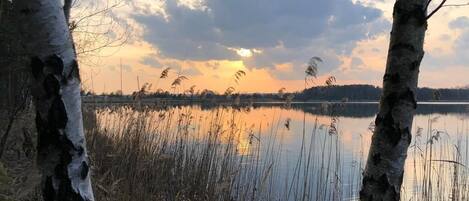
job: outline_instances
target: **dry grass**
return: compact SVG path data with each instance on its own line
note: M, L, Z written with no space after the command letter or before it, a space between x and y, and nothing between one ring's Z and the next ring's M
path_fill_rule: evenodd
M403 187L403 191L408 191L406 200L427 201L432 200L436 201L453 200L469 200L469 173L467 165L468 163L468 148L469 137L467 121L462 120L458 125L457 132L451 134L446 131L439 128L434 128L434 124L438 121L438 117L433 117L428 120L425 130L417 126L412 144L408 152L410 156L407 161L408 164L412 164L413 169L409 170L407 174L408 179L412 180L412 186Z
M220 108L212 110L205 116L191 115L192 107L186 107L179 109L142 106L136 105L126 106L108 106L100 108L88 107L84 109L86 130L89 150L94 166L94 183L97 200L314 200L339 200L343 197L341 180L344 164L340 161L343 154L335 121L329 125L320 125L316 122L311 134L304 129L300 156L295 156L292 172L283 175L281 164L286 158L282 133L289 129L281 118L270 120L271 129L254 126L248 127L238 123L238 113L243 112L232 108ZM241 138L248 141L249 146L241 145ZM261 133L268 133L267 138L262 138Z
M361 139L360 151L351 156L343 148L338 119L332 117L329 125L321 125L316 121L310 130L303 130L301 145L293 160L285 151L282 133L289 129L290 123L279 117L270 119L269 127L238 125L238 113L242 112L230 107L213 109L202 116L193 113L192 107L172 108L134 104L125 106L108 106L97 108L87 105L84 111L87 139L94 167L94 187L97 200L266 200L357 200L366 153L362 150L367 146ZM467 125L457 133L457 139L452 139L442 131L432 128L432 120L428 120L427 130L417 129L407 162L412 168L406 170L406 178L414 181L412 186L404 185L402 189L402 200L468 200L468 147ZM284 168L286 157L296 162L290 164L287 173ZM240 139L248 140L249 146L243 147Z
M119 107L97 110L97 120L93 109L85 111L85 121L88 128L87 133L88 145L95 168L94 181L97 200L230 200L232 195L232 187L240 161L237 157L237 148L235 141L241 132L234 126L230 126L225 131L224 122L225 118L222 109L213 112L207 120L195 120L188 110L177 113L173 110L138 109L133 107ZM207 127L193 127L194 121L208 121Z
M93 164L93 182L96 199L105 201L150 200L357 200L361 181L361 173L364 167L366 141L360 139L359 152L352 155L345 152L340 130L340 120L332 117L329 125L320 125L317 121L305 129L296 131L297 138L301 138L301 147L284 147L284 133L293 127L290 119L281 115L263 120L268 122L268 128L259 125L249 126L240 123L242 109L229 107L212 109L202 114L194 114L194 107L183 107L179 108L133 104L125 106L107 106L98 108L87 104L84 108L84 117L89 150ZM405 184L402 188L402 200L426 201L433 200L468 200L469 196L468 148L469 136L467 120L462 120L457 125L457 133L447 134L445 130L434 128L437 118L430 118L424 129L416 128L406 165ZM0 189L0 194L8 193L6 199L21 200L40 200L36 186L39 182L38 174L34 172L34 156L20 163L12 158L26 155L9 149L3 161L7 168L2 172L2 187L10 186L4 190ZM24 168L20 164L28 164Z

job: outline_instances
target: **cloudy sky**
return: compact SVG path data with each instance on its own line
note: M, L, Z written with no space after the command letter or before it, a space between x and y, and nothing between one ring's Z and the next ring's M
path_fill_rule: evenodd
M220 92L231 86L242 92L274 92L284 87L289 91L296 91L303 88L305 64L311 56L321 57L324 62L319 65L319 77L314 84L321 85L327 77L332 75L336 77L338 84L362 83L380 86L385 64L390 29L392 21L391 17L394 0L126 0L105 16L91 21L99 21L106 25L105 17L110 18L117 24L103 34L106 38L119 38L125 28L128 38L123 46L107 48L93 54L84 54L80 57L84 84L88 90L112 92L120 89L120 66L123 70L123 91L128 93L137 89L137 77L140 84L152 83L154 89L171 90L171 83L179 74L188 77L177 90L182 91L194 85L200 90L211 89ZM469 59L469 7L447 7L430 19L425 46L426 53L421 67L420 86L439 87L455 87L468 85ZM89 2L83 0L76 7L74 15L76 20L86 13L89 7L99 8L105 5L103 0ZM96 44L85 43L86 33L95 30L93 23L88 22L83 30L76 33L75 39L82 42L84 47L93 48ZM241 69L247 73L238 84L234 80L234 73ZM160 71L169 66L171 70L168 79L159 79ZM449 0L450 3L465 3L465 0Z

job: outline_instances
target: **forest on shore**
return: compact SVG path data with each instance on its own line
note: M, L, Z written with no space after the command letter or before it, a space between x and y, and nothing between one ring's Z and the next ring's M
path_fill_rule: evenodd
M168 91L158 91L154 92L142 90L134 93L130 96L122 95L118 93L95 95L91 93L83 93L84 101L94 101L98 98L108 97L108 100L115 100L113 101L132 99L138 96L142 99L195 100L205 100L222 101L233 100L238 98L242 101L277 101L379 101L381 94L382 88L376 86L364 84L355 84L351 85L316 86L297 92L285 92L281 90L277 93L219 93L206 89L202 91L179 93L172 93ZM469 88L432 88L425 87L417 89L417 101L469 101Z

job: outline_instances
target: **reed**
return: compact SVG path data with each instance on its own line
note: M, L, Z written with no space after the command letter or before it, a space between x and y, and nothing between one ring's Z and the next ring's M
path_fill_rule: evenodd
M339 118L330 113L330 124L321 124L317 119L310 125L297 125L295 131L291 124L300 122L293 122L285 113L286 108L275 110L280 112L255 124L243 121L243 115L248 115L250 108L231 106L213 108L202 113L197 106L172 107L160 105L130 104L126 105L106 105L102 106L86 105L84 111L87 139L94 167L94 188L98 200L274 200L357 200L360 187L368 143L363 135L371 135L371 131L360 135L359 143L351 155L344 147ZM405 200L425 201L430 200L467 200L469 196L468 185L468 125L462 119L456 135L447 135L445 130L434 128L437 118L430 118L425 129L416 127L411 148L409 152L401 198ZM299 147L284 147L284 140L290 134L295 134L299 142Z

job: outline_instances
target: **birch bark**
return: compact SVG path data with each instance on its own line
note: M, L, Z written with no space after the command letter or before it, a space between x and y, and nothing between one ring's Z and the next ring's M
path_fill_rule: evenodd
M423 49L425 34L427 28L426 7L428 0L397 0L394 5L393 22L385 74L383 80L383 90L380 102L379 110L375 122L375 128L364 174L360 194L360 200L365 201L389 201L400 200L400 192L404 171L404 166L407 155L407 150L411 141L411 134L413 117L417 106L416 99L416 93L420 63L424 55Z
M22 37L31 60L30 68L33 76L33 80L31 89L36 107L36 123L38 134L38 163L42 173L42 185L43 197L45 201L94 201L90 178L90 167L87 153L82 120L79 71L76 56L63 9L58 0L14 0L13 5L18 18Z

